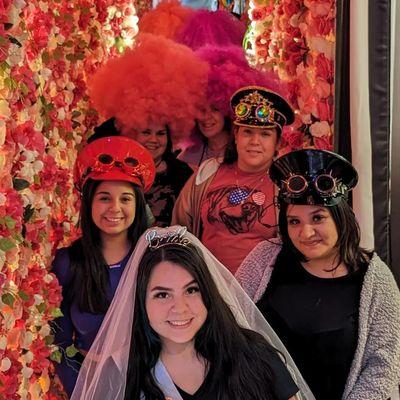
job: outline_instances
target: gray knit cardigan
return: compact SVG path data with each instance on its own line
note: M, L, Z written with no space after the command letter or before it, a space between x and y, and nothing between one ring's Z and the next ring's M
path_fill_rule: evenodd
M359 333L358 342L354 357L343 395L342 400L377 400L398 399L400 379L400 293L391 271L375 253L369 264L364 280L361 292L359 314ZM245 259L236 273L236 278L250 297L256 302L260 299L267 288L276 258L281 249L280 244L265 241L258 244L255 248Z

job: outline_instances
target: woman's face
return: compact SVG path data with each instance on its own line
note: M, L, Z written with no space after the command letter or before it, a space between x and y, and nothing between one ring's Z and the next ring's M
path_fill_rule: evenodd
M304 205L290 205L287 210L287 216L288 234L293 244L308 260L313 262L318 261L322 265L329 268L337 260L338 250L336 245L338 241L338 232L334 221L328 208L320 206Z
M166 127L160 124L151 124L147 129L141 132L136 132L135 139L147 149L151 154L155 163L159 162L166 150L168 140L167 131Z
M222 113L218 109L211 105L208 105L205 109L202 117L198 119L198 123L200 131L207 139L211 139L223 132L225 123L224 117Z
M128 232L128 228L134 223L136 207L136 200L134 190L132 186L129 182L119 181L102 181L97 187L92 201L91 214L93 222L99 228L101 235L103 241L110 237L120 236L126 239Z
M192 343L197 333L204 323L207 317L207 310L203 302L198 283L189 272L180 265L166 261L156 265L152 270L146 292L146 310L150 325L159 336L162 343L163 349L167 348L171 349L183 346Z
M235 139L238 156L238 165L240 169L246 172L259 172L263 170L267 170L272 162L275 154L279 147L279 142L277 130L274 128L250 127L240 126L235 131Z

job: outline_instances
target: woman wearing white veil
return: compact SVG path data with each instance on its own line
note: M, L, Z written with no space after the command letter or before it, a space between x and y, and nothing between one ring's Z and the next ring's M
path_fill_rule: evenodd
M256 307L231 274L201 243L183 227L149 229L140 239L126 267L113 300L94 342L83 363L71 400L96 400L155 399L184 400L188 398L221 399L298 399L315 400L313 396L283 345ZM192 338L193 348L204 371L203 381L198 391L179 387L179 377L169 367L170 363L163 349L167 334L161 333L153 322L149 310L153 299L164 302L168 299L177 299L182 294L173 283L153 288L154 275L163 262L163 269L176 267L192 278L190 284L182 286L185 304L200 300L205 312L203 320ZM197 321L197 316L191 315L186 323L190 327L179 329L179 336L191 330ZM209 338L210 324L219 325L216 340L203 343ZM290 377L273 348L278 349L294 381ZM198 263L198 271L190 270L186 265ZM144 348L159 349L149 355ZM238 348L229 348L230 344L241 343ZM148 327L137 328L147 322ZM149 359L137 360L143 355ZM145 373L150 364L151 373ZM178 258L189 260L186 264ZM222 355L218 349L226 349ZM199 392L204 393L204 397L198 396ZM221 323L227 324L221 329Z

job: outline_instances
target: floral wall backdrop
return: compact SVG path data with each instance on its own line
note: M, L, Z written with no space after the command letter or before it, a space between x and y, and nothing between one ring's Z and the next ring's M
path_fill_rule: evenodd
M59 315L60 289L49 268L55 249L61 245L66 245L77 236L78 199L73 187L71 169L82 140L98 121L97 113L90 107L86 91L86 81L99 66L131 45L137 32L137 17L150 7L150 0L139 0L134 4L128 0L0 0L0 399L59 399L51 379L51 359L56 360L60 357L59 349L53 344L49 321ZM291 101L298 111L295 127L284 137L286 149L311 145L321 148L330 148L332 141L334 28L335 2L326 0L259 0L250 4L251 28L247 39L253 53L253 63L259 68L272 68L289 84Z
M86 92L86 81L98 66L133 43L137 30L136 9L130 0L0 0L0 399L41 399L58 398L51 389L51 359L56 360L60 357L59 349L53 344L49 321L60 314L59 306L61 297L60 289L54 276L48 272L52 256L59 245L69 243L77 234L78 200L73 187L71 169L82 139L98 121L97 114L90 106ZM146 1L141 1L141 9L145 9Z
M333 137L334 85L335 20L336 14L336 0L250 0L249 14L251 22L245 44L249 52L251 61L257 68L275 70L282 80L288 83L290 94L290 100L297 112L296 121L293 127L285 132L283 136L283 151L311 146L322 149L332 149Z

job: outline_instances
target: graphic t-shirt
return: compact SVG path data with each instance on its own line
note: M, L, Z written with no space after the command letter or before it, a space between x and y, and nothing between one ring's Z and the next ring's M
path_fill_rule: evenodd
M234 274L247 254L261 241L276 236L276 217L274 203L274 185L265 171L256 174L243 172L235 165L222 165L217 172L207 191L201 210L201 214L203 229L201 240L206 247Z

